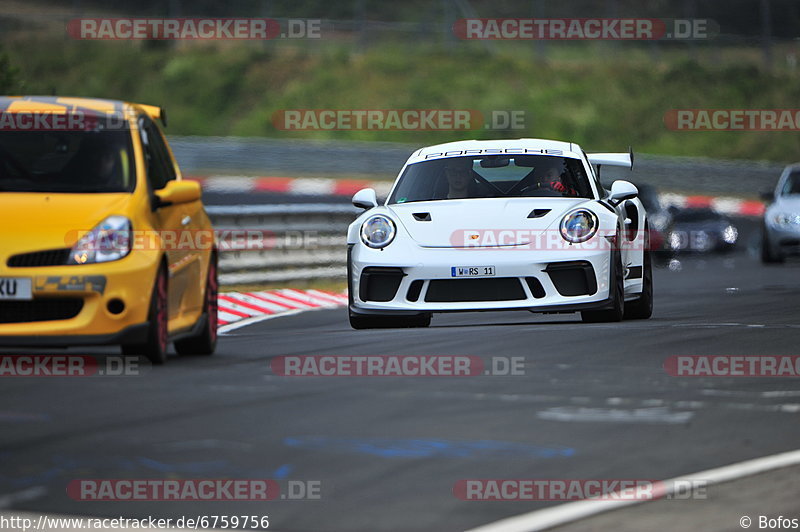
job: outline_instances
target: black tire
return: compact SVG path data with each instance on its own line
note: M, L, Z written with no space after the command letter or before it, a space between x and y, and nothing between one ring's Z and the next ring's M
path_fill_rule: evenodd
M609 309L599 310L581 311L581 317L583 322L590 323L617 322L622 321L625 314L624 287L624 275L622 267L621 254L618 250L614 250L611 259L614 264L613 273L611 277L611 284L614 288L612 297L613 303L613 307ZM619 235L616 241L619 242Z
M762 229L761 250L761 259L762 263L769 264L773 264L780 263L784 262L784 257L778 253L774 253L770 245L767 233L765 229Z
M124 356L143 355L154 365L160 365L166 362L169 342L168 337L168 309L167 272L166 267L162 265L159 269L155 279L149 307L148 318L149 326L146 341L140 344L122 345L122 352Z
M210 355L214 353L217 344L218 310L218 293L217 260L216 255L212 255L208 268L204 304L204 309L201 319L205 319L203 329L196 335L175 341L174 345L177 353L181 355Z
M641 296L635 300L630 302L626 302L624 310L624 319L648 319L652 316L653 304L653 279L651 253L647 248L644 252L643 271L643 290Z
M349 319L351 327L358 330L366 329L385 328L418 328L429 327L431 320L431 313L410 317L400 316L379 316L359 315L349 311Z

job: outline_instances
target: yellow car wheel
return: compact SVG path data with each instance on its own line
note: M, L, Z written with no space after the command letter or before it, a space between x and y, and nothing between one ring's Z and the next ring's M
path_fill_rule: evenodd
M208 269L203 314L201 318L206 320L201 331L195 336L175 341L175 350L182 355L211 355L215 350L217 341L218 313L218 293L217 262L216 255L212 255Z
M148 320L149 324L146 342L141 344L127 345L122 346L123 355L144 355L155 365L165 364L167 357L168 340L167 273L166 268L162 266L158 271L151 298Z

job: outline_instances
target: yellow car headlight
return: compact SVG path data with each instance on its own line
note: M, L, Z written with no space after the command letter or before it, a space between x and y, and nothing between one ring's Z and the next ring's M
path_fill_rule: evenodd
M127 256L131 250L131 238L132 228L130 220L125 216L113 215L104 219L85 235L79 239L70 251L69 264L88 264L115 261Z

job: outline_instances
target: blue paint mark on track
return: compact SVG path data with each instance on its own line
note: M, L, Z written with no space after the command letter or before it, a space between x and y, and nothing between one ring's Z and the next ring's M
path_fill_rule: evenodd
M293 466L290 464L285 464L276 469L272 476L273 479L286 479L293 469Z
M357 439L311 436L284 438L284 444L290 447L312 450L348 453L360 453L389 458L416 458L431 457L468 458L550 458L569 457L575 455L575 449L567 447L549 447L519 443L488 440L468 441L459 441L435 439L401 439L363 438Z

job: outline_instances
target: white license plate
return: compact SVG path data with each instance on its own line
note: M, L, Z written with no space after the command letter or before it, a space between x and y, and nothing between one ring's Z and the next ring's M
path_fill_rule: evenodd
M32 282L30 278L0 278L0 300L32 300Z
M451 267L451 277L457 278L458 277L489 277L495 275L495 266L463 266L461 267Z

